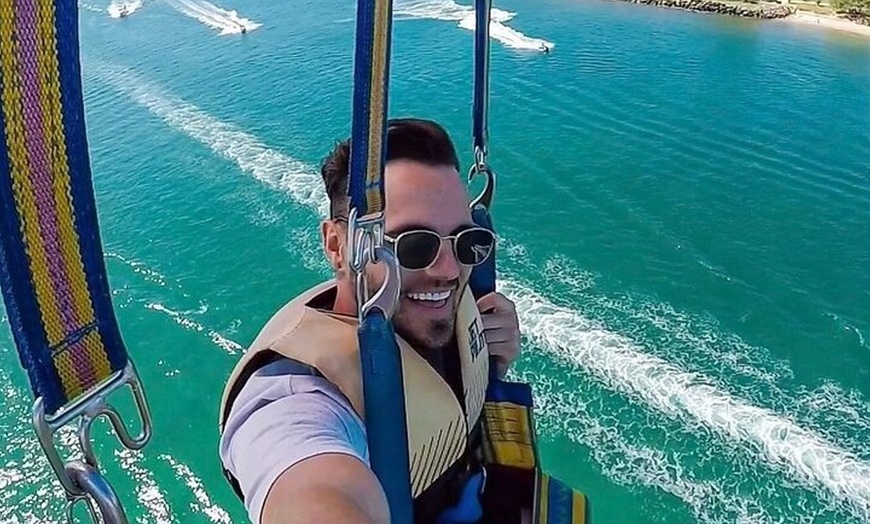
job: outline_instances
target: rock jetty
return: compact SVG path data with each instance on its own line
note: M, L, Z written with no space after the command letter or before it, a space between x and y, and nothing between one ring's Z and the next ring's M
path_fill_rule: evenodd
M795 9L791 6L779 5L737 4L726 3L713 0L622 0L627 2L694 11L715 13L725 15L762 19L777 19L784 18L794 13Z

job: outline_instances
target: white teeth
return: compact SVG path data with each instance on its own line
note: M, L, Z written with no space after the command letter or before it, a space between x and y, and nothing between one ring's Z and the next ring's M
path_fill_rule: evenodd
M449 298L452 292L450 291L443 291L445 292L433 293L408 293L407 296L412 299L416 300L431 301L440 301Z

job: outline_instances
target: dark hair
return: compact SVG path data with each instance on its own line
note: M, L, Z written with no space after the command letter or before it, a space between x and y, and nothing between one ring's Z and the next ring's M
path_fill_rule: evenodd
M455 148L446 130L434 121L405 118L388 120L387 127L386 161L405 159L419 162L433 166L452 165L458 172L460 168ZM349 212L348 186L350 153L350 139L337 143L329 155L324 158L321 164L321 174L330 203L330 218L346 217Z

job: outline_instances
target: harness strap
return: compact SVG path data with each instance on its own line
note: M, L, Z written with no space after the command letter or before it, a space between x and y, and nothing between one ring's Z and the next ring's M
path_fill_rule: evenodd
M476 25L474 43L474 85L473 108L473 145L475 149L481 151L485 156L487 152L488 136L488 106L489 86L490 24L492 0L475 0L475 7Z
M78 47L77 8L75 0L0 0L0 85L2 92L0 155L0 225L3 269L0 280L21 362L26 369L35 395L43 399L46 413L51 415L127 364L128 358L112 307L97 224L86 137Z
M124 446L139 450L151 438L150 413L138 377L124 345L113 310L98 227L87 145L78 42L78 10L76 0L0 0L0 209L0 284L19 357L35 397L34 418L37 434L47 458L72 502L91 496L101 508L118 506L117 499L103 497L105 490L90 491L79 481L96 478L100 474L90 438L91 423L98 416L107 416ZM79 445L92 475L73 477L74 465L63 463L52 437L59 428L80 418ZM120 416L105 400L111 392L126 385L132 388L143 429L136 438L130 436ZM102 512L107 522L118 522L117 513Z
M385 123L388 109L389 61L390 54L392 19L392 0L358 0L356 36L353 107L350 164L350 177L348 188L351 209L356 209L359 218L376 217L382 213L384 204L383 169L385 153Z
M471 203L472 220L479 226L495 231L489 210L494 190L494 175L487 164L488 144L488 112L490 45L489 29L491 16L492 0L475 0L475 17L476 22L474 42L474 80L473 103L473 150L474 156L469 177L482 172L486 177L486 186L481 195ZM469 283L473 294L477 299L496 290L496 253L494 249L485 262L472 270ZM496 366L490 368L495 372Z
M399 298L400 284L398 266L392 253L383 246L384 166L388 105L389 65L392 19L392 0L357 0L357 16L352 130L348 191L349 202L348 236L350 264L357 278L357 299L360 324L358 329L366 430L371 466L382 485L389 505L392 524L411 524L414 519L406 415L400 354L389 318ZM381 288L370 296L364 276L365 265L378 261L385 262L389 270Z

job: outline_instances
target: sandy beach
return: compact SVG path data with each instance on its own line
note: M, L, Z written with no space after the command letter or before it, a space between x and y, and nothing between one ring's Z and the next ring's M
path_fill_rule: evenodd
M823 15L799 10L794 14L782 19L787 22L820 27L870 37L870 26L861 24L842 18L830 15Z

